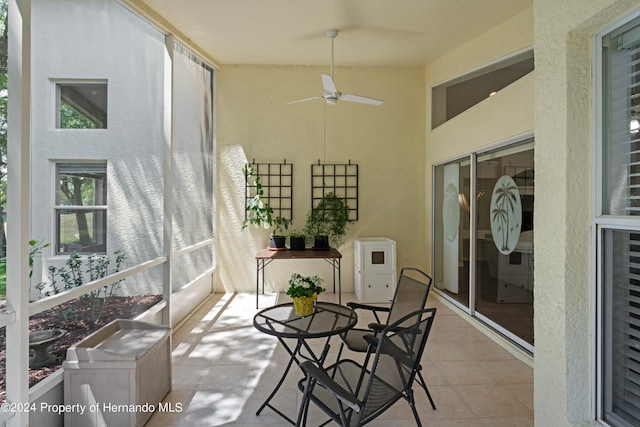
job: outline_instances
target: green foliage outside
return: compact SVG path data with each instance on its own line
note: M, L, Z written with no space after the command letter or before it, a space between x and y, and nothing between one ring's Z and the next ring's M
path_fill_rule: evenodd
M95 128L95 123L90 120L84 115L65 102L61 102L60 109L60 116L61 128L66 129L90 129Z
M120 271L126 259L125 255L120 251L114 251L114 260L108 255L101 255L93 254L84 259L76 253L69 256L64 267L51 266L48 268L50 280L50 284L39 282L36 286L44 298L52 296L64 291L72 289L105 277ZM69 304L62 306L58 306L54 308L64 323L79 322L87 326L92 330L95 325L99 323L101 316L113 297L117 295L123 280L121 280L83 295Z
M4 259L0 259L0 299L6 299L6 258L2 258Z

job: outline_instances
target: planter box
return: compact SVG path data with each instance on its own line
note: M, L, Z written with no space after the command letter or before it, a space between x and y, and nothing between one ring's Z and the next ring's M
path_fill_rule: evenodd
M77 405L78 409L84 405L84 413L78 410L65 412L65 426L81 427L91 425L125 426L138 427L146 423L171 388L171 353L170 328L132 320L115 320L97 331L67 350L66 360L63 364L64 372L64 399L66 405Z

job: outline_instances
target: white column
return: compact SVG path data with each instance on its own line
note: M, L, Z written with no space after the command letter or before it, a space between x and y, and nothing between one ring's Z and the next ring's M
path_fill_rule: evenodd
M31 0L8 0L8 32L8 86L9 90L8 113L8 200L7 221L9 222L7 244L7 310L15 312L15 321L7 325L6 358L6 380L7 401L15 403L27 403L29 398L28 373L28 322L29 318L28 305L29 281L28 273L30 201L30 110ZM27 426L29 422L28 413L23 411L17 413L7 421L7 426Z

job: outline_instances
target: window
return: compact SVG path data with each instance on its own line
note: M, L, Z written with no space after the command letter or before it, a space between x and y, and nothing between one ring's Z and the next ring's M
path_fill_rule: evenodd
M56 85L57 113L56 127L63 129L103 129L107 128L107 83L73 83L67 84L59 83Z
M602 397L598 402L598 417L613 426L640 425L640 138L640 45L640 17L636 17L599 38L601 57L598 74L602 91L598 104L602 112L598 149L600 153L596 189L600 189L595 221L598 232L597 255L599 260L598 293L598 360L597 395Z
M56 224L56 250L57 254L84 253L106 253L107 211L107 184L106 163L56 163L56 181L57 185L56 194L55 218Z
M532 49L522 53L502 59L495 63L440 84L432 88L432 130L491 96L502 89L534 70L534 55Z

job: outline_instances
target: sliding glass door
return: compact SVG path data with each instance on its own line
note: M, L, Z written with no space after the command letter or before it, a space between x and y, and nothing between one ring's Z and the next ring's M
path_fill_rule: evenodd
M532 351L533 345L533 271L534 253L533 246L534 158L533 143L530 142L479 155L477 161L477 190L476 205L477 209L476 272L476 314Z
M435 184L434 193L436 210L434 216L436 225L434 238L436 249L434 253L436 268L435 287L440 290L463 307L469 308L470 246L470 179L471 175L470 171L471 157L435 167Z
M475 154L434 167L434 278L437 291L470 314L482 320L529 351L533 351L533 265L534 261L533 238L534 191L534 142L530 139L498 149Z

